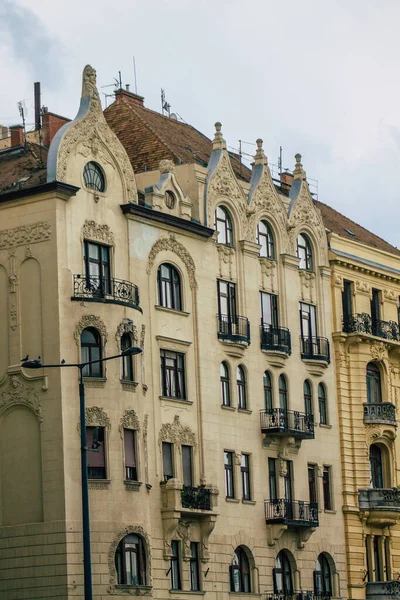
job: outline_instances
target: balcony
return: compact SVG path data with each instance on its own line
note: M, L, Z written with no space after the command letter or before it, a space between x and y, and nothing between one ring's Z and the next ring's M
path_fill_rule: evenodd
M384 321L376 319L372 319L371 315L364 313L350 315L343 320L343 332L348 333L357 333L370 335L391 341L400 342L399 324L394 321Z
M206 488L202 488L192 487L183 486L181 493L181 502L182 508L194 509L199 510L204 510L211 511L211 493L210 489Z
M382 402L378 403L363 403L364 411L364 424L389 424L397 427L396 416L396 409L395 405L389 402Z
M317 336L317 337L300 338L301 348L301 356L302 360L321 361L330 364L330 347L329 342L327 338Z
M261 433L277 436L292 436L298 439L314 439L314 419L313 415L279 408L275 408L260 411Z
M250 343L250 325L249 320L245 317L234 315L225 315L217 314L218 334L218 339L225 342L238 344L242 346L248 346Z
M314 528L319 526L318 504L310 502L280 499L275 500L264 500L265 510L265 518L267 524L275 524L279 523L292 526L301 527L310 527Z
M137 286L127 281L114 278L104 279L97 276L88 276L84 274L76 274L73 281L74 293L71 299L77 301L83 299L87 301L119 304L132 307L140 310L139 305L139 292Z
M366 600L395 600L395 598L400 598L400 581L396 580L381 582L371 582L367 583L366 588Z
M400 519L400 490L396 488L372 488L368 489L359 489L359 510L368 513L367 522L370 525L374 525L380 527L386 527L396 524Z
M293 591L292 593L286 592L266 592L265 600L331 600L333 594L316 594L311 591L301 590L303 591Z
M263 323L260 328L261 332L261 350L268 352L278 352L290 356L291 352L291 337L290 332L287 328L273 327Z

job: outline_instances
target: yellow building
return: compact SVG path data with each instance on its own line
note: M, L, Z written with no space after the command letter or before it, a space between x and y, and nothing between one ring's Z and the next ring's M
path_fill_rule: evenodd
M347 362L347 340L363 337L340 333L341 288L336 288L332 307L330 258L336 261L332 246L343 242L332 232L329 250L325 231L336 212L312 200L299 154L293 173L273 181L260 139L251 172L228 153L219 122L212 142L189 126L144 108L141 97L119 89L115 102L103 113L95 83L95 71L89 66L84 69L81 105L76 119L57 131L48 152L34 144L12 146L0 153L0 533L0 597L7 600L83 598L82 539L78 381L75 369L23 369L20 358L41 356L43 363L75 362L110 357L133 345L144 349L140 355L85 367L93 583L95 600L144 595L159 599L208 598L215 600L261 597L266 600L347 599L345 526L351 517L358 521L350 527L357 549L347 564L357 565L350 575L364 593L362 528L374 527L358 517L358 487L368 488L367 444L362 414L358 418L357 448L341 461L341 446L355 431L353 424L339 427L344 395L341 377L337 404L332 330ZM349 486L342 488L341 469L362 460L366 463ZM389 447L396 425L384 424L377 445ZM365 391L365 367L358 366L358 406ZM343 492L349 510L342 516ZM384 295L385 308L397 305ZM357 298L367 298L356 286ZM387 462L387 477L395 470Z

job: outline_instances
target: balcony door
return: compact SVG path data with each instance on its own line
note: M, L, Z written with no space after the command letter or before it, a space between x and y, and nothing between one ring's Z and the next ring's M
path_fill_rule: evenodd
M218 307L220 326L220 330L224 333L236 333L237 312L236 297L236 284L222 280L218 280Z
M293 462L288 460L286 462L286 470L284 476L284 486L286 514L286 518L290 519L293 518L293 507L292 503L293 497Z
M384 488L384 478L383 461L382 450L377 445L373 444L370 447L370 467L371 487L380 489Z
M349 330L350 321L352 314L352 282L350 281L344 280L343 284L342 299L343 323L343 331L346 332Z
M278 299L277 295L261 292L261 307L262 321L263 329L267 331L278 328Z
M376 289L372 289L371 310L371 312L372 322L375 323L380 320L380 290Z
M300 303L300 314L301 336L303 340L308 340L311 342L313 338L317 338L317 328L316 311L316 307L312 305L304 303Z
M84 243L84 259L85 269L86 285L92 292L101 296L111 294L110 267L110 250L108 246L86 241Z

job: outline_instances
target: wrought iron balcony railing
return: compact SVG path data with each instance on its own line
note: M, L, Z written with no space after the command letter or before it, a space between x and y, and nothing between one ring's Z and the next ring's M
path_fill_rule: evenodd
M393 510L396 512L400 512L400 490L397 488L372 488L368 489L359 489L359 506L360 510L365 510L369 511L375 509Z
M310 502L281 499L275 500L264 500L266 523L275 523L277 522L290 525L309 527L315 527L319 526L318 504L314 502Z
M400 598L400 580L390 580L392 581L372 582L368 582L366 586L366 600L394 600Z
M359 313L345 317L343 321L343 331L346 333L363 333L379 337L385 339L399 342L400 340L399 324L394 321L385 321L377 319L373 319L368 313Z
M262 323L261 328L261 349L267 351L275 351L290 355L291 353L291 337L290 332L287 328L275 327Z
M211 494L210 489L206 488L201 488L184 486L181 492L181 500L182 508L188 508L202 510L211 510Z
M363 403L364 411L364 423L378 423L391 424L395 426L397 425L396 420L396 409L395 405L389 402L382 402L378 403Z
M99 302L105 302L117 304L127 305L135 308L139 308L139 292L137 286L127 281L114 278L108 278L104 279L97 276L91 276L83 274L74 275L74 289L73 300L84 299Z
M330 363L330 347L329 342L327 338L316 336L318 337L300 337L301 347L301 358L308 360L319 360L324 361Z
M277 435L290 435L300 439L314 439L314 418L313 414L307 414L296 411L292 411L280 408L273 408L260 411L260 421L262 433Z
M266 592L265 600L331 600L333 594L329 593L318 594L312 591L303 590L296 592L286 592L282 591L272 592Z
M248 345L250 344L250 325L249 320L245 317L234 315L225 315L217 314L218 330L218 338L222 340L244 343Z

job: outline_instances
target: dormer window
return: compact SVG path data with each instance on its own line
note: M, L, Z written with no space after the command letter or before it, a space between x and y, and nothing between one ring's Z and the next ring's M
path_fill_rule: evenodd
M274 241L273 234L271 228L268 223L264 220L259 222L257 229L257 243L261 246L260 251L260 257L264 257L268 258L273 259L275 258L274 245Z
M307 270L312 272L313 268L312 251L310 242L308 238L305 234L300 234L297 238L297 256L300 260L299 265L299 269Z
M86 188L92 190L100 192L105 192L105 177L103 171L99 165L95 162L91 161L86 164L84 168L83 175L84 183Z
M231 218L227 210L223 206L218 206L215 212L215 216L214 227L218 234L217 242L224 245L233 246L233 231Z
M175 205L176 201L176 199L174 193L170 191L166 191L165 194L165 204L168 209L173 209Z

